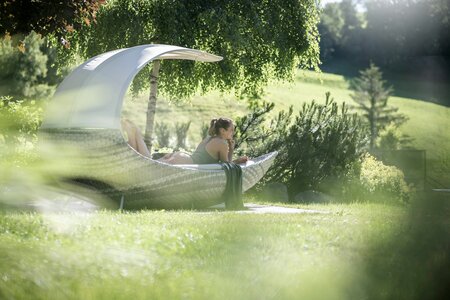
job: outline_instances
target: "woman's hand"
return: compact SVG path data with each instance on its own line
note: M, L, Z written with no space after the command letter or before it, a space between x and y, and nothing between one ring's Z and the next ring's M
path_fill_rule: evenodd
M234 160L233 162L237 164L241 164L245 163L250 159L246 156L241 156L243 157L240 157Z

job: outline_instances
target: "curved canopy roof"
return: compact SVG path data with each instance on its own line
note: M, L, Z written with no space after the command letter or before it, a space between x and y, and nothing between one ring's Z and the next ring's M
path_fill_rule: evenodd
M175 46L167 45L150 44L112 51L102 54L90 59L71 72L58 87L47 111L42 127L47 128L120 128L120 121L123 99L134 77L145 65L154 60L169 59L182 59L206 62L216 62L222 60L222 57L210 54L202 51Z

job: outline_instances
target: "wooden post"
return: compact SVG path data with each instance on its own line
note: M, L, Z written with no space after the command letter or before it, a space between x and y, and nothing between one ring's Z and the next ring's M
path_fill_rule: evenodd
M152 70L150 77L150 92L147 111L146 128L144 138L145 143L146 143L149 150L151 153L152 141L152 135L154 127L154 123L156 110L157 90L158 84L158 77L160 66L160 60L154 60Z

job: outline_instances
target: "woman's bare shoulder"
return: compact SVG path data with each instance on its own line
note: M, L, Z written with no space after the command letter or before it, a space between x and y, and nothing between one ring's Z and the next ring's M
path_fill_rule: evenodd
M207 144L208 148L220 149L224 148L228 148L228 144L226 140L219 138L213 137L215 138L211 138L211 139Z

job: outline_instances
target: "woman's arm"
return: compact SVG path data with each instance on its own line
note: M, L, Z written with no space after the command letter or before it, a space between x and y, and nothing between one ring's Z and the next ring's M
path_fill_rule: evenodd
M223 162L231 162L231 161L237 164L241 164L246 162L248 161L248 157L247 156L243 156L233 160L232 159L234 151L234 141L228 141L228 143L224 143L221 141L216 144L217 149L219 153L219 160Z
M232 161L234 150L235 143L234 140L227 140L228 144L228 161Z
M229 149L228 145L226 143L220 142L219 146L218 144L219 156L219 160L223 162L229 162L229 153L228 149Z
M235 142L234 140L228 140L228 161L231 162L238 164L246 163L248 161L248 157L247 156L243 156L238 158L234 160L232 159L233 157L234 152Z

